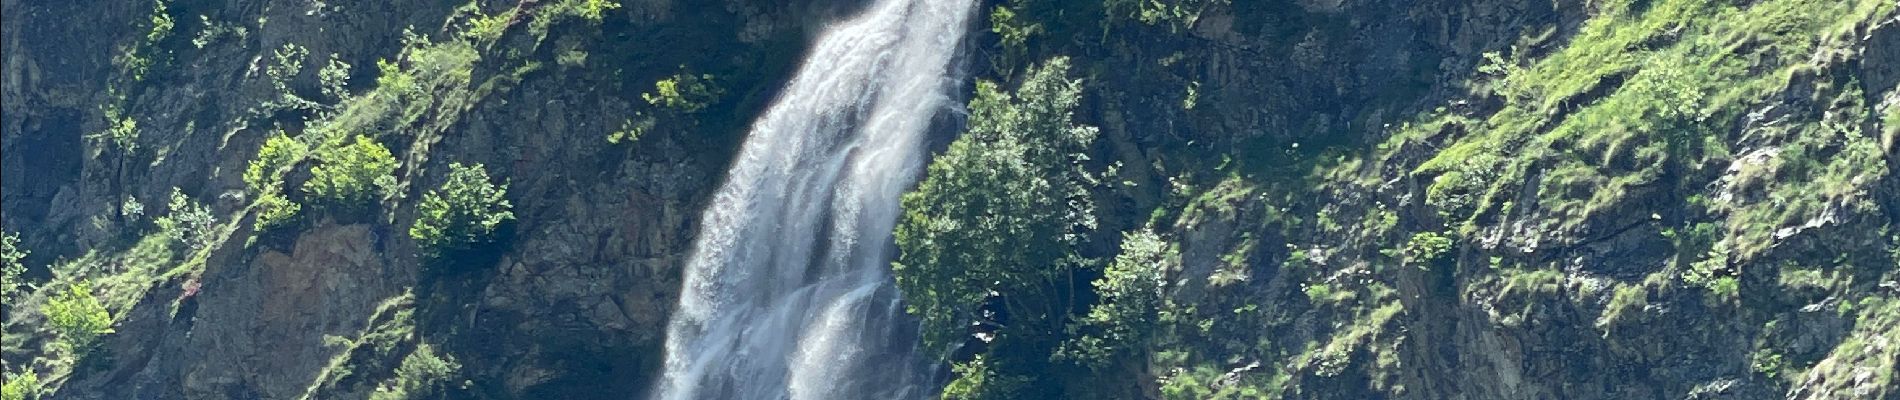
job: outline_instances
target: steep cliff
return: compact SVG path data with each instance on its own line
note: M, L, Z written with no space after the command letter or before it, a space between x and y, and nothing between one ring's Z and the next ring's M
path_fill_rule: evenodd
M1007 1L993 19L992 79L1011 81L1025 62L1055 55L1077 55L1078 77L1089 86L1077 118L1102 128L1102 139L1084 158L1105 178L1092 197L1098 228L1073 230L1093 240L1069 250L1098 264L1052 279L1062 297L993 286L990 303L968 305L989 325L963 346L981 345L952 384L958 398L1889 398L1895 395L1894 315L1900 244L1897 236L1893 61L1894 6L1885 2L1731 1L1457 2L1321 1L1189 1L1066 3ZM1165 274L1146 323L1126 304L1131 255ZM1067 328L1018 328L1025 302L1066 310ZM1120 235L1157 232L1164 253ZM1091 287L1061 284L1105 275Z
M745 125L797 60L809 23L849 8L831 3L622 1L591 20L572 11L587 2L470 3L414 2L329 3L301 1L19 2L6 3L5 229L22 235L29 280L42 289L7 305L5 361L11 374L33 367L49 396L60 398L356 398L393 383L398 363L422 343L460 364L450 397L619 397L640 391L659 364L658 345L678 287L678 264L694 233L693 221ZM281 132L314 143L323 135L364 135L396 151L398 188L365 211L306 208L290 226L258 231L261 209L242 176L266 139ZM439 184L451 163L481 163L507 187L518 221L490 253L454 260L470 272L436 277L408 232L422 194ZM73 361L37 311L50 294L78 280L94 281L116 322L102 349ZM670 111L641 97L670 75L711 75L723 94L693 113ZM175 188L206 205L215 222L204 246L173 239L153 220L167 216L167 197ZM653 124L637 141L609 142L608 136L642 122ZM124 147L105 138L121 120L136 125ZM498 37L477 38L470 31L481 20L502 22ZM290 167L288 186L310 178L311 159ZM392 89L391 74L412 78L408 90ZM292 201L315 205L300 192L288 189ZM341 79L325 76L342 63ZM144 212L123 213L128 202Z
M1009 292L1014 282L966 280L983 301L945 306L957 327L923 335L959 339L942 354L948 395L1001 398L1900 399L1900 51L1900 11L1888 0L1098 0L986 1L964 66L1005 95L1061 56L1080 85L1072 123L1100 129L1086 148L1041 169L1083 189L1065 202L1088 221L1060 227L1063 268L1035 293ZM478 0L473 2L264 0L2 1L0 43L0 229L20 237L28 286L5 298L3 372L42 398L640 398L661 368L663 337L701 214L751 122L785 84L816 31L859 6L854 1ZM448 253L412 233L431 194L445 193L454 165L483 165L509 205L494 234ZM396 167L362 205L336 205L317 191L335 152L359 136L392 153ZM110 327L94 346L75 346L75 310L96 298ZM966 251L984 244L912 242L898 250ZM270 142L281 135L301 150L273 165ZM1155 271L1155 285L1115 285L1130 271ZM950 113L944 124L983 126L984 113ZM1027 93L997 102L1028 108L1048 93ZM936 153L958 152L957 138L942 136ZM923 180L959 173L945 166Z

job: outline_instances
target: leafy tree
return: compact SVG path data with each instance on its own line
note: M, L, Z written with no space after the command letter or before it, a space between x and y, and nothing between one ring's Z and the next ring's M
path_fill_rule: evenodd
M311 178L302 188L308 196L325 204L344 209L353 209L365 206L393 190L396 184L394 173L397 163L390 150L366 136L356 136L353 141L342 144L321 147L315 154L319 164L311 169Z
M194 201L178 189L174 187L168 209L168 215L158 218L156 222L163 233L175 243L183 245L185 250L193 252L206 248L213 239L213 229L217 220L206 207Z
M1075 327L1079 334L1066 343L1058 356L1094 368L1106 367L1119 356L1126 355L1144 348L1155 329L1163 303L1163 290L1166 283L1165 272L1178 262L1178 254L1154 232L1144 230L1125 234L1120 254L1107 266L1102 277L1093 283L1101 299Z
M96 348L100 336L112 333L112 317L94 294L90 282L81 281L72 284L67 290L49 298L43 310L49 324L60 337L60 343L76 355L85 355Z
M27 256L28 252L19 248L19 238L17 234L0 234L0 303L11 305L13 299L24 285L23 278L25 267L22 261Z
M483 165L478 164L470 166L453 163L447 181L439 188L426 193L418 209L418 218L409 233L430 256L437 257L478 244L491 242L504 223L514 220L512 206L505 198L507 184L493 185Z
M962 333L973 310L993 291L1003 296L1008 313L1025 332L1060 329L1052 325L1068 312L1059 296L1067 287L1066 274L1087 261L1072 251L1084 238L1075 232L1094 228L1093 210L1084 187L1090 177L1081 169L1082 153L1096 135L1096 129L1072 124L1072 113L1080 99L1081 83L1067 79L1068 61L1059 57L1034 70L1013 96L987 82L979 84L977 95L970 105L969 129L929 166L927 178L901 201L906 212L895 231L900 255L892 267L912 313L922 318L926 347L945 349Z

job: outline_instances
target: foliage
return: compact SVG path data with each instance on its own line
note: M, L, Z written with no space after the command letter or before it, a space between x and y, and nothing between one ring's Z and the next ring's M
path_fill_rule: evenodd
M28 369L18 374L6 374L5 384L0 385L0 400L26 400L39 398L38 387L38 376L32 369Z
M319 83L324 96L333 101L341 102L347 100L349 96L347 86L352 66L338 58L337 54L331 53L327 63L318 72Z
M1022 398L1021 393L1034 382L1028 377L999 374L982 355L970 361L954 365L953 370L957 378L947 384L940 398L946 400L1005 400Z
M23 276L26 269L22 262L29 252L19 247L19 235L10 233L0 234L0 302L9 305L14 304L12 300L21 290L24 285Z
M723 95L723 89L717 86L713 75L707 74L696 75L688 72L681 72L655 83L655 91L641 95L651 105L668 109L685 114L693 114L701 111L715 102Z
M248 37L249 32L248 28L240 24L234 23L214 22L208 16L200 14L201 27L199 32L192 42L195 47L201 49L228 37L237 39L241 41Z
M438 257L478 244L492 241L503 225L514 219L510 203L505 199L507 184L493 185L484 166L477 164L470 166L453 163L447 180L441 187L425 194L417 210L418 218L409 233L428 254Z
M1028 43L1031 38L1042 33L1043 26L1019 15L1015 9L1008 6L999 5L990 14L991 32L997 35L1001 51L991 58L993 65L1006 76L1016 71L1018 64L1028 57Z
M507 11L493 15L476 15L469 20L469 27L462 33L466 37L477 42L492 43L499 39L516 18L515 9L511 8Z
M1430 267L1442 261L1449 255L1454 243L1452 239L1443 234L1432 232L1422 232L1414 235L1407 243L1404 252L1407 263L1422 267Z
M174 20L167 11L168 3L163 0L154 0L154 9L150 17L150 22L151 26L148 31L146 37L146 43L151 44L159 43L170 36L176 24Z
M113 333L111 315L95 295L90 282L84 280L71 284L66 290L49 297L44 307L43 312L50 327L59 334L61 344L73 354L82 356L94 350L98 344L98 339L103 335Z
M622 124L621 128L610 134L607 139L610 144L633 143L638 142L640 138L650 131L656 126L657 122L655 118L643 114L639 114L632 118L627 120Z
M137 121L130 116L123 113L121 109L115 106L108 106L102 109L108 126L105 131L87 135L87 139L96 144L101 151L113 151L120 157L128 156L137 150L139 133Z
M305 157L308 152L308 145L281 133L268 139L260 149L256 158L249 163L243 177L248 189L256 198L258 213L254 225L257 230L264 231L289 224L301 210L301 205L286 197L283 178L287 168Z
M1094 228L1093 207L1086 193L1087 174L1081 170L1082 153L1097 134L1094 128L1074 125L1070 120L1081 94L1081 83L1067 79L1068 61L1059 57L1034 70L1013 97L989 82L979 84L976 97L970 103L969 129L929 165L926 179L901 199L905 214L894 231L900 253L892 268L912 313L922 317L925 347L940 350L952 345L972 310L993 290L1008 298L1009 314L1018 319L1012 325L1033 330L1037 320L1050 325L1066 305L1054 300L1067 283L1059 278L1086 262L1073 250L1084 238L1076 232Z
M312 112L322 110L322 105L298 95L291 87L291 82L303 73L305 59L309 57L309 52L305 47L292 43L287 43L271 52L273 61L265 66L266 77L271 84L277 97L262 103L260 107L252 110L255 114L268 115L282 111Z
M1145 24L1158 26L1165 25L1176 32L1193 28L1199 22L1202 15L1211 8L1229 6L1232 0L1105 0L1103 4L1110 20L1129 18L1137 19Z
M1158 321L1163 302L1167 271L1178 262L1178 253L1152 231L1137 231L1124 234L1121 252L1104 270L1103 277L1093 282L1100 300L1073 329L1081 332L1064 345L1058 356L1097 369L1105 367L1116 359L1145 349Z
M149 25L147 31L142 40L124 50L114 61L123 71L130 75L133 81L142 81L147 73L154 64L154 58L158 56L159 46L164 40L170 37L175 27L175 20L169 13L169 3L164 0L154 0L152 11L148 18Z
M275 136L268 138L258 152L257 156L248 165L243 177L248 189L254 194L262 194L279 188L286 168L306 156L309 146L280 132Z
M584 19L597 22L602 20L604 12L608 10L620 8L620 4L613 0L571 0L566 4L574 4L574 14Z
M369 397L373 400L397 400L433 398L446 388L461 367L451 356L438 355L430 344L418 344L416 349L406 356L396 370L396 376L389 381L379 386Z
M273 190L259 194L256 204L258 214L254 222L254 228L261 232L292 225L302 209L301 205L291 200L279 191Z
M1533 87L1525 82L1520 82L1527 77L1520 61L1514 54L1508 58L1497 52L1488 52L1483 55L1486 61L1478 70L1482 74L1490 76L1492 80L1490 84L1492 91L1510 101L1516 103L1527 102L1538 97Z
M614 0L554 0L535 12L535 16L529 26L529 34L537 43L546 38L555 23L571 20L577 20L592 24L599 24L604 20L607 11L620 8L620 4Z
M390 193L396 185L394 172L398 164L390 150L366 136L356 136L352 141L320 147L316 152L317 165L311 168L311 178L302 188L309 197L325 205L341 209L352 210L372 203L377 199Z
M194 252L206 248L214 238L212 232L217 220L206 207L194 201L175 187L171 193L167 216L158 218L156 222L162 232L175 243L182 244L188 252Z

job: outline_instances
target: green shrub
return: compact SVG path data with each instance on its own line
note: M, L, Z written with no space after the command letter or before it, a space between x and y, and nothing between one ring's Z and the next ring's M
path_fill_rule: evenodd
M128 157L137 150L139 133L137 120L126 114L119 107L110 105L103 108L103 112L108 124L106 131L85 135L87 139L95 144L102 153L109 152L113 153L120 158Z
M351 97L347 88L352 66L338 58L337 54L331 53L328 61L318 72L321 91L326 98L340 104L344 103Z
M396 376L389 381L379 386L370 396L370 400L399 400L432 398L439 397L441 391L446 389L461 366L451 357L437 354L429 344L419 344L416 349L406 356L396 370Z
M642 94L642 97L651 105L665 108L686 114L696 113L703 110L717 100L723 94L723 90L715 85L714 76L709 74L698 75L682 72L655 83L655 92Z
M1479 72L1492 78L1490 84L1492 91L1515 104L1527 104L1541 97L1530 84L1521 81L1527 77L1522 64L1514 53L1511 57L1506 57L1497 52L1488 52L1483 55L1487 62L1479 67Z
M213 239L213 229L217 221L206 207L194 201L178 189L174 188L168 210L168 215L158 218L156 222L163 233L176 244L180 244L190 253L206 248Z
M241 41L248 37L249 29L242 24L218 21L214 23L208 15L199 15L201 23L200 31L192 41L196 48L202 49L225 38L234 38Z
M953 370L957 377L947 384L941 397L945 400L1001 400L1023 398L1021 394L1027 390L1033 380L1027 377L1001 374L981 355L970 361L954 365Z
M354 209L365 206L390 192L396 185L394 174L397 163L390 150L366 136L357 136L354 140L342 145L325 146L317 151L318 165L311 169L311 178L303 188L308 197L329 206L345 209Z
M1232 0L1107 0L1102 3L1107 14L1107 22L1127 18L1137 19L1145 24L1156 26L1166 25L1173 31L1177 32L1194 27L1199 21L1203 13L1214 7L1228 7Z
M33 370L28 369L19 374L7 374L4 385L0 385L0 400L19 400L38 399L38 376Z
M309 149L307 145L280 132L280 133L266 140L255 158L249 163L243 177L248 189L254 194L261 194L272 190L282 182L284 169L304 157Z
M991 26L990 31L995 34L998 40L1000 51L993 55L991 60L996 69L1003 72L1007 75L1013 73L1028 53L1028 44L1031 38L1043 33L1044 26L1020 15L1017 10L1007 5L999 5L993 9L990 15Z
M73 284L64 291L49 298L43 310L48 323L59 336L60 344L77 356L83 356L96 348L100 336L112 333L112 317L95 295L89 281L81 281Z
M493 42L499 39L515 19L514 8L507 12L499 13L491 16L477 15L470 19L468 28L462 33L465 37L478 42Z
M618 2L611 0L571 0L562 4L573 4L573 14L584 19L597 22L602 20L606 10L616 9L622 7Z
M254 223L255 231L267 231L277 228L291 225L296 219L301 210L301 205L290 200L279 191L271 191L260 194L256 202L258 214Z
M1423 232L1414 235L1408 242L1404 251L1407 263L1422 267L1428 267L1443 261L1450 251L1454 244L1453 240L1440 233L1432 232Z
M301 210L301 206L286 197L283 176L288 167L305 157L308 152L308 146L303 143L284 134L280 133L268 139L260 149L257 156L248 166L243 176L249 190L256 198L258 214L254 223L255 230L262 231L288 225Z
M1144 349L1156 328L1163 303L1163 294L1166 283L1165 273L1178 257L1172 247L1152 231L1138 231L1125 234L1120 254L1105 269L1101 278L1093 282L1101 299L1075 327L1082 334L1063 345L1057 356L1098 370L1123 357Z
M512 206L505 198L507 184L498 185L492 184L484 166L477 164L470 167L456 162L451 167L448 179L441 187L425 194L417 210L418 217L409 234L428 255L436 257L493 240L503 224L513 220Z
M657 122L655 118L641 114L636 114L635 118L631 118L625 121L620 129L610 134L607 139L610 144L631 143L638 142L640 138L653 129Z
M26 257L28 252L18 247L19 238L17 234L0 234L0 302L7 304L13 304L12 299L23 285L22 276L26 270L22 260Z

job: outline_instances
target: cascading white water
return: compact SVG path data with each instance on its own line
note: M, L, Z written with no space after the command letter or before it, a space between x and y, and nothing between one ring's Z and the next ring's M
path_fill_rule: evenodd
M702 216L701 233L686 268L681 298L667 334L665 371L651 394L654 399L916 399L930 393L929 376L917 355L916 324L904 316L889 271L890 236L897 217L899 198L923 165L923 138L936 116L954 103L948 93L959 84L952 65L976 5L973 0L876 0L865 12L829 28L775 104L754 125L726 180Z

